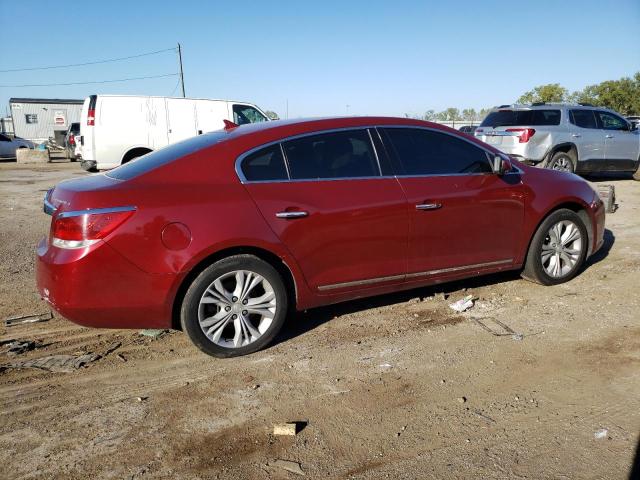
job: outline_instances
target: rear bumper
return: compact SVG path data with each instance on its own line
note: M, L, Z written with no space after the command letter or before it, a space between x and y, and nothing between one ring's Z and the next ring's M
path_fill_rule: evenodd
M42 239L37 248L36 275L38 292L61 315L77 324L93 327L114 328L171 328L172 289L177 276L171 274L148 274L131 263L106 243L100 242L84 249L61 249L50 245L47 239Z

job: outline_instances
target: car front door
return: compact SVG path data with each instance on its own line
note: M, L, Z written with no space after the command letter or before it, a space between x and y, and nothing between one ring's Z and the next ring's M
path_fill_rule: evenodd
M605 156L605 144L601 130L599 129L594 110L586 109L572 109L569 112L571 138L576 146L578 155L578 163L576 167L577 172L597 170L603 168L603 163Z
M246 156L240 163L242 181L270 226L298 263L310 288L321 294L326 294L403 282L406 273L408 225L406 199L398 182L392 175L383 178L368 128L314 134L292 139L260 149Z
M401 173L398 178L408 200L409 228L408 279L445 275L460 272L507 267L513 264L517 254L516 249L519 244L523 219L523 190L518 170L501 176L493 173L486 151L470 141L449 133L428 129L427 128L380 128L386 146Z
M632 171L636 168L640 150L640 136L637 130L632 131L628 122L621 117L610 112L602 111L597 111L597 115L600 127L605 140L605 156L609 170L618 171Z
M0 134L0 157L14 157L16 154L16 146L9 137L3 134Z

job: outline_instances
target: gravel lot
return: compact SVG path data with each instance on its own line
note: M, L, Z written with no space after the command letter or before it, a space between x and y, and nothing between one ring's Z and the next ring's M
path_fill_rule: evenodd
M69 374L32 369L0 369L0 478L118 479L161 478L200 479L299 478L274 463L278 459L298 462L308 478L481 478L485 479L540 478L628 478L639 438L640 421L640 183L623 177L593 180L616 185L620 209L607 217L606 245L573 282L555 287L541 287L509 273L342 304L298 314L271 348L243 358L224 360L205 357L178 331L153 339L133 330L95 330L77 326L56 315L48 322L8 327L0 324L0 366L56 354L98 353L103 357ZM48 311L34 287L34 246L48 230L49 218L42 213L42 195L61 179L86 175L77 164L57 163L31 167L3 161L0 165L0 318ZM36 340L42 347L10 357L6 339ZM304 428L294 437L272 436L273 424L298 420ZM447 305L470 293L480 298L473 309L463 314L455 314ZM489 331L505 333L501 323L517 334L493 335Z

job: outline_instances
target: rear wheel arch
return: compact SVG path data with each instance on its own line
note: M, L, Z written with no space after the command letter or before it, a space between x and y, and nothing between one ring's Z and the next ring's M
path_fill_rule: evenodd
M173 329L180 330L181 326L180 312L182 303L186 293L192 283L198 275L208 267L218 261L236 255L252 255L264 261L272 266L281 276L290 299L290 311L295 311L295 307L298 293L296 281L290 266L285 263L279 256L270 251L263 248L251 246L238 246L224 249L215 252L209 255L200 261L194 266L180 283L173 301L171 324Z
M144 155L153 151L152 149L145 147L136 147L127 151L124 155L120 164L124 164L134 159Z
M561 143L556 145L551 148L546 157L548 163L554 155L559 152L567 153L573 156L574 160L577 161L578 159L578 152L577 147L574 143L568 142L564 142L566 143Z

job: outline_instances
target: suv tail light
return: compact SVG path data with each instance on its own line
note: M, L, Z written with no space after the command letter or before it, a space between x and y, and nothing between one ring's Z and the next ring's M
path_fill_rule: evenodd
M69 143L70 145L74 145L76 144L75 140L75 136L72 134L70 134L69 137Z
M90 109L88 110L87 121L87 125L90 126L94 126L95 124L95 109Z
M112 208L72 212L63 212L53 217L51 228L51 244L60 248L83 248L95 243L112 232L133 215L136 207L118 207Z
M518 139L519 137L519 143L527 143L530 139L535 133L535 129L529 128L509 128L505 130L508 132L519 132Z

